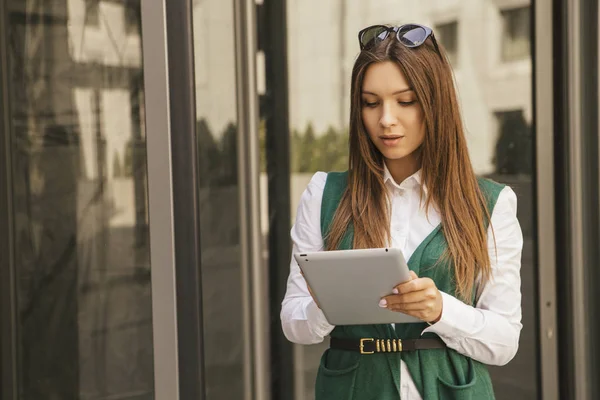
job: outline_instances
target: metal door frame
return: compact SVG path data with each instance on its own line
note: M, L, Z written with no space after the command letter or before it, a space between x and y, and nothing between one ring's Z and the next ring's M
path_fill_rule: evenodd
M195 127L196 119L192 0L148 0L142 2L142 25L143 47L152 50L143 52L146 99L149 196L155 361L156 398L183 399L205 399L202 303L200 229L198 190L198 159ZM238 137L238 175L240 214L240 237L243 310L244 373L245 399L270 399L269 335L267 271L262 262L259 191L258 98L256 87L256 0L233 0L234 4Z
M0 0L0 155L2 159L0 166L0 226L2 230L0 234L0 390L0 399L5 400L16 400L18 391L17 360L17 339L15 279L15 270L13 238L12 187L12 173L11 144L10 132L12 131L11 124L8 53L8 11L6 1Z
M263 252L260 210L260 152L258 127L259 123L259 103L257 87L257 55L258 49L256 0L234 0L235 61L236 65L236 102L238 126L237 133L238 144L237 148L239 201L240 245L242 284L243 318L242 325L244 349L244 366L245 400L267 400L271 398L271 386L269 314L269 289L268 270L263 263Z
M145 92L150 232L152 280L155 392L156 399L205 399L202 298L201 287L200 228L198 192L198 159L195 128L196 116L193 39L192 30L192 5L190 0L146 0L141 3Z
M287 45L287 0L264 0L257 8L258 47L264 56L264 71L266 87L260 98L260 113L265 123L266 133L265 137L266 167L268 186L268 266L271 321L270 319L271 345L271 397L276 398L292 399L301 397L299 390L303 388L301 374L297 374L298 363L302 362L301 353L296 354L295 350L300 349L300 345L294 345L285 338L280 321L281 302L285 295L289 269L290 256L292 249L289 233L291 217L290 192L290 147L288 62Z
M542 400L558 400L558 372L556 296L555 211L554 195L555 191L554 152L554 102L553 37L546 34L553 31L553 12L552 3L548 1L535 1L532 5L534 9L534 55L533 59L534 73L534 104L536 143L536 183L537 229L538 301L539 319L538 332L540 356L539 364L540 374L539 386Z
M598 312L596 290L600 274L596 271L600 260L597 244L600 240L599 179L598 166L599 162L598 93L590 89L598 86L598 57L597 28L598 0L570 0L565 3L564 24L561 60L566 73L560 83L566 96L560 99L564 114L567 148L565 168L567 175L565 192L569 211L567 215L568 251L566 255L569 274L565 320L560 322L566 327L568 346L572 351L564 355L570 368L568 393L575 398L584 400L594 398L599 386L598 381L592 378L598 374L597 365L600 349L593 339L597 333L598 325L594 318L589 318Z

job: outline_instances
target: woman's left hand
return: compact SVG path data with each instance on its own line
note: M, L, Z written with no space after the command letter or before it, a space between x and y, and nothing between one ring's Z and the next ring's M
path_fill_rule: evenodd
M390 310L404 313L415 317L430 323L434 323L439 321L441 317L443 304L442 297L433 280L429 278L420 278L412 271L410 271L412 280L403 283L395 287L394 294L385 297L380 301L379 305Z

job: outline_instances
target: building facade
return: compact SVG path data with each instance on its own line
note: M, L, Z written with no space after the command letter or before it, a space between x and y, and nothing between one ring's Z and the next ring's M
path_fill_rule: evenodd
M415 2L392 0L146 0L0 0L0 177L0 400L85 399L312 399L318 361L327 344L295 346L284 339L278 319L291 257L289 232L302 191L315 172L346 168L350 73L358 51L357 32L366 25L418 22L431 27L452 63L471 156L476 173L510 185L518 195L518 215L525 238L522 263L523 323L519 353L507 366L490 368L497 399L592 399L599 388L600 350L593 339L600 331L594 316L600 311L594 287L600 281L598 243L600 239L598 52L600 46L598 1L488 0L440 0Z

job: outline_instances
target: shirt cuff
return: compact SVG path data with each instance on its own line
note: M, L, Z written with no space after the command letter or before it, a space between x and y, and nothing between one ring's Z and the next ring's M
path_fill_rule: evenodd
M424 330L422 334L429 332L435 333L447 342L448 340L453 341L460 337L464 336L464 327L469 325L471 318L471 307L447 293L441 292L443 304L441 317L438 322L431 325Z
M307 320L312 328L314 333L320 337L324 337L328 335L336 326L329 324L322 310L318 307L314 301L311 301L308 305L306 311Z

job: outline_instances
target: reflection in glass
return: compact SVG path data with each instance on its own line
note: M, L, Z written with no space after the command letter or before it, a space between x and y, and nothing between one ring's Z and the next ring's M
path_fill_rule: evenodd
M502 59L505 61L512 61L528 59L531 53L530 46L531 41L530 34L530 7L521 7L514 9L508 9L501 12L503 21L502 40Z
M504 10L493 2L454 1L451 6L443 2L415 2L409 7L398 7L396 0L339 0L324 9L320 0L293 0L288 2L288 41L291 149L291 211L293 219L302 192L315 171L346 170L347 132L350 75L353 62L359 50L356 34L366 26L383 23L398 24L414 22L433 27L440 42L448 51L455 69L455 76L467 131L468 144L476 173L510 185L518 196L518 216L525 238L522 262L523 325L519 352L508 367L490 368L497 399L537 398L537 376L539 371L535 323L537 316L535 289L536 280L534 259L533 218L535 214L532 175L533 147L531 81L531 69L529 7ZM319 359L327 344L298 346L296 350L296 381L303 391L298 399L314 399L314 386ZM462 23L469 26L469 34L458 35ZM341 119L339 109L346 113ZM323 11L314 14L315 8Z
M234 30L229 28L234 26L233 1L205 0L193 3L197 125L196 129L199 160L199 182L201 261L203 308L205 388L208 399L243 399L245 394L243 369L243 317L240 245L239 196L237 153L237 131L236 108L236 80Z
M30 0L8 0L9 24L9 51L12 128L14 235L17 280L19 352L19 399L152 399L154 382L145 148L139 2L64 0L45 2Z
M90 1L86 3L85 12L85 23L86 25L98 27L100 23L99 8L99 1Z

